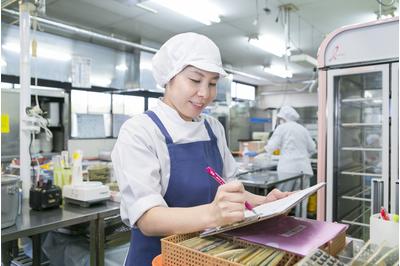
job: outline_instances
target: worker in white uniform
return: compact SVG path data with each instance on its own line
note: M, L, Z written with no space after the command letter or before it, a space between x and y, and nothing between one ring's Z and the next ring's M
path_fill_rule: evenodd
M206 36L194 33L183 33L170 38L159 50L152 59L154 77L158 84L165 88L165 94L154 108L142 114L133 117L123 124L112 153L112 158L116 176L121 193L121 217L125 223L132 227L131 242L125 265L149 266L156 255L160 254L160 237L172 234L180 234L198 231L244 220L245 200L256 206L263 203L286 197L289 193L274 190L266 196L255 195L245 191L243 185L237 181L232 181L218 187L218 183L207 175L205 168L210 165L226 180L234 177L237 171L236 163L227 146L222 125L215 119L202 113L205 107L213 101L216 95L216 84L220 76L225 76L218 47Z
M310 178L313 174L309 157L316 152L316 146L307 129L298 123L296 122L300 117L298 113L290 106L283 106L278 113L279 124L272 136L268 141L265 150L269 155L279 148L280 154L277 170L279 178L285 178L301 174L304 174L303 183L303 188L309 187L310 183ZM292 191L301 189L301 179L286 182L278 186L282 191ZM300 214L300 208L296 208L296 216L306 217L307 211L307 200L303 201Z

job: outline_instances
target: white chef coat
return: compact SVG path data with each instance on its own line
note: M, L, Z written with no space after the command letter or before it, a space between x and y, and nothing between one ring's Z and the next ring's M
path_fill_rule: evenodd
M148 210L156 206L167 206L163 197L167 191L170 174L170 160L165 138L157 126L147 114L140 114L134 116L125 122L122 126L119 133L118 139L111 154L114 170L121 194L121 217L124 223L130 226L134 226L138 219ZM204 124L206 118L213 132L218 140L218 147L224 164L222 176L226 179L234 177L237 171L237 165L230 151L227 146L224 129L218 120L210 116L202 114L193 121L186 121L181 118L178 112L160 100L152 110L159 118L172 138L173 142L179 144L192 142L209 140L210 139Z
M270 153L277 149L280 149L280 158L278 164L278 173L301 173L309 175L314 175L311 167L311 163L309 159L310 155L316 152L316 146L309 133L302 125L292 121L289 121L278 126L275 130L272 136L265 147L266 151Z

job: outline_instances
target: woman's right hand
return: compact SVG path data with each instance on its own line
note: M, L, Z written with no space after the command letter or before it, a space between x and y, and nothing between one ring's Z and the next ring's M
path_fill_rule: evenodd
M245 190L243 184L238 181L233 181L220 186L219 186L214 200L210 203L210 207L211 227L220 226L244 220L245 202Z

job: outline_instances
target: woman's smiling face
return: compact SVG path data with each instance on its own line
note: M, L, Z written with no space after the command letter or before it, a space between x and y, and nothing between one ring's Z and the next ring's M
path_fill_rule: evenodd
M214 100L216 95L216 84L219 78L219 74L214 72L205 71L192 66L187 66L179 73L168 82L163 101L170 106L175 109L184 120L189 121L198 116L208 104Z

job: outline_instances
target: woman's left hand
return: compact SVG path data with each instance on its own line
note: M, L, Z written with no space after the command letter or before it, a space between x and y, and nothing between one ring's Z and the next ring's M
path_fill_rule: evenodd
M274 189L266 196L257 195L249 192L246 192L246 200L254 206L258 206L265 203L270 202L284 198L295 192L283 192L278 189Z
M265 198L265 203L268 202L270 202L287 197L288 196L294 192L283 192L278 189L275 188L269 193L268 194Z

